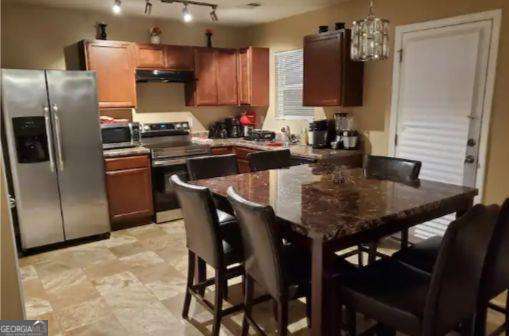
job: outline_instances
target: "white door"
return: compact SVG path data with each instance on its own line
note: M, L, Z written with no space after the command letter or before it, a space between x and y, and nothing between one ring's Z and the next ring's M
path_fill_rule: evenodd
M492 27L492 20L480 21L412 31L401 34L401 49L397 100L394 156L422 161L421 178L459 185L476 186L480 137L484 104ZM423 239L437 234L442 235L454 216L450 215L416 227L412 233L412 238Z

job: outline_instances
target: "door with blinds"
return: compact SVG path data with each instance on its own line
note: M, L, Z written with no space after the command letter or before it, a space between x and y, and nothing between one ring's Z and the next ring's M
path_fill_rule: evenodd
M482 120L492 25L491 20L414 31L402 34L400 55L397 118L394 156L422 161L421 179L438 181L457 185L476 186L480 135ZM436 235L443 235L448 224L455 218L453 214L416 226L410 233L413 241Z

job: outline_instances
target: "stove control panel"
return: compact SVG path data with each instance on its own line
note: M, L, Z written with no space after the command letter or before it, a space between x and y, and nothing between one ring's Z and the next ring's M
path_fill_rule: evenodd
M143 126L143 132L160 131L174 131L172 130L189 131L190 129L189 122L185 121L186 122L182 122L160 123L144 123Z

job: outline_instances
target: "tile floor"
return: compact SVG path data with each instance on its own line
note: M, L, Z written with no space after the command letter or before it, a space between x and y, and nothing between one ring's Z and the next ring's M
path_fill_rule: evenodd
M20 263L27 315L28 319L43 319L49 321L50 335L183 335L210 335L212 316L193 300L190 312L191 321L182 320L180 316L183 299L187 261L183 221L176 221L161 225L149 225L113 232L110 239L21 258ZM289 329L293 335L307 335L304 303L298 301L291 304ZM255 316L269 334L274 334L275 323L272 318L272 306L268 303L257 306ZM242 312L225 318L221 330L222 335L240 335ZM491 313L489 328L502 321L500 316ZM240 298L240 284L235 284L230 296ZM361 318L360 325L370 323Z

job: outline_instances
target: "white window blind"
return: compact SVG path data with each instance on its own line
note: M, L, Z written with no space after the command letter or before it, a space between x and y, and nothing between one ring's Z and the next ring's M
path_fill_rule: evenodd
M311 119L314 115L314 108L310 107L304 107L302 104L303 78L303 49L280 52L275 53L276 88L277 117L283 119Z

